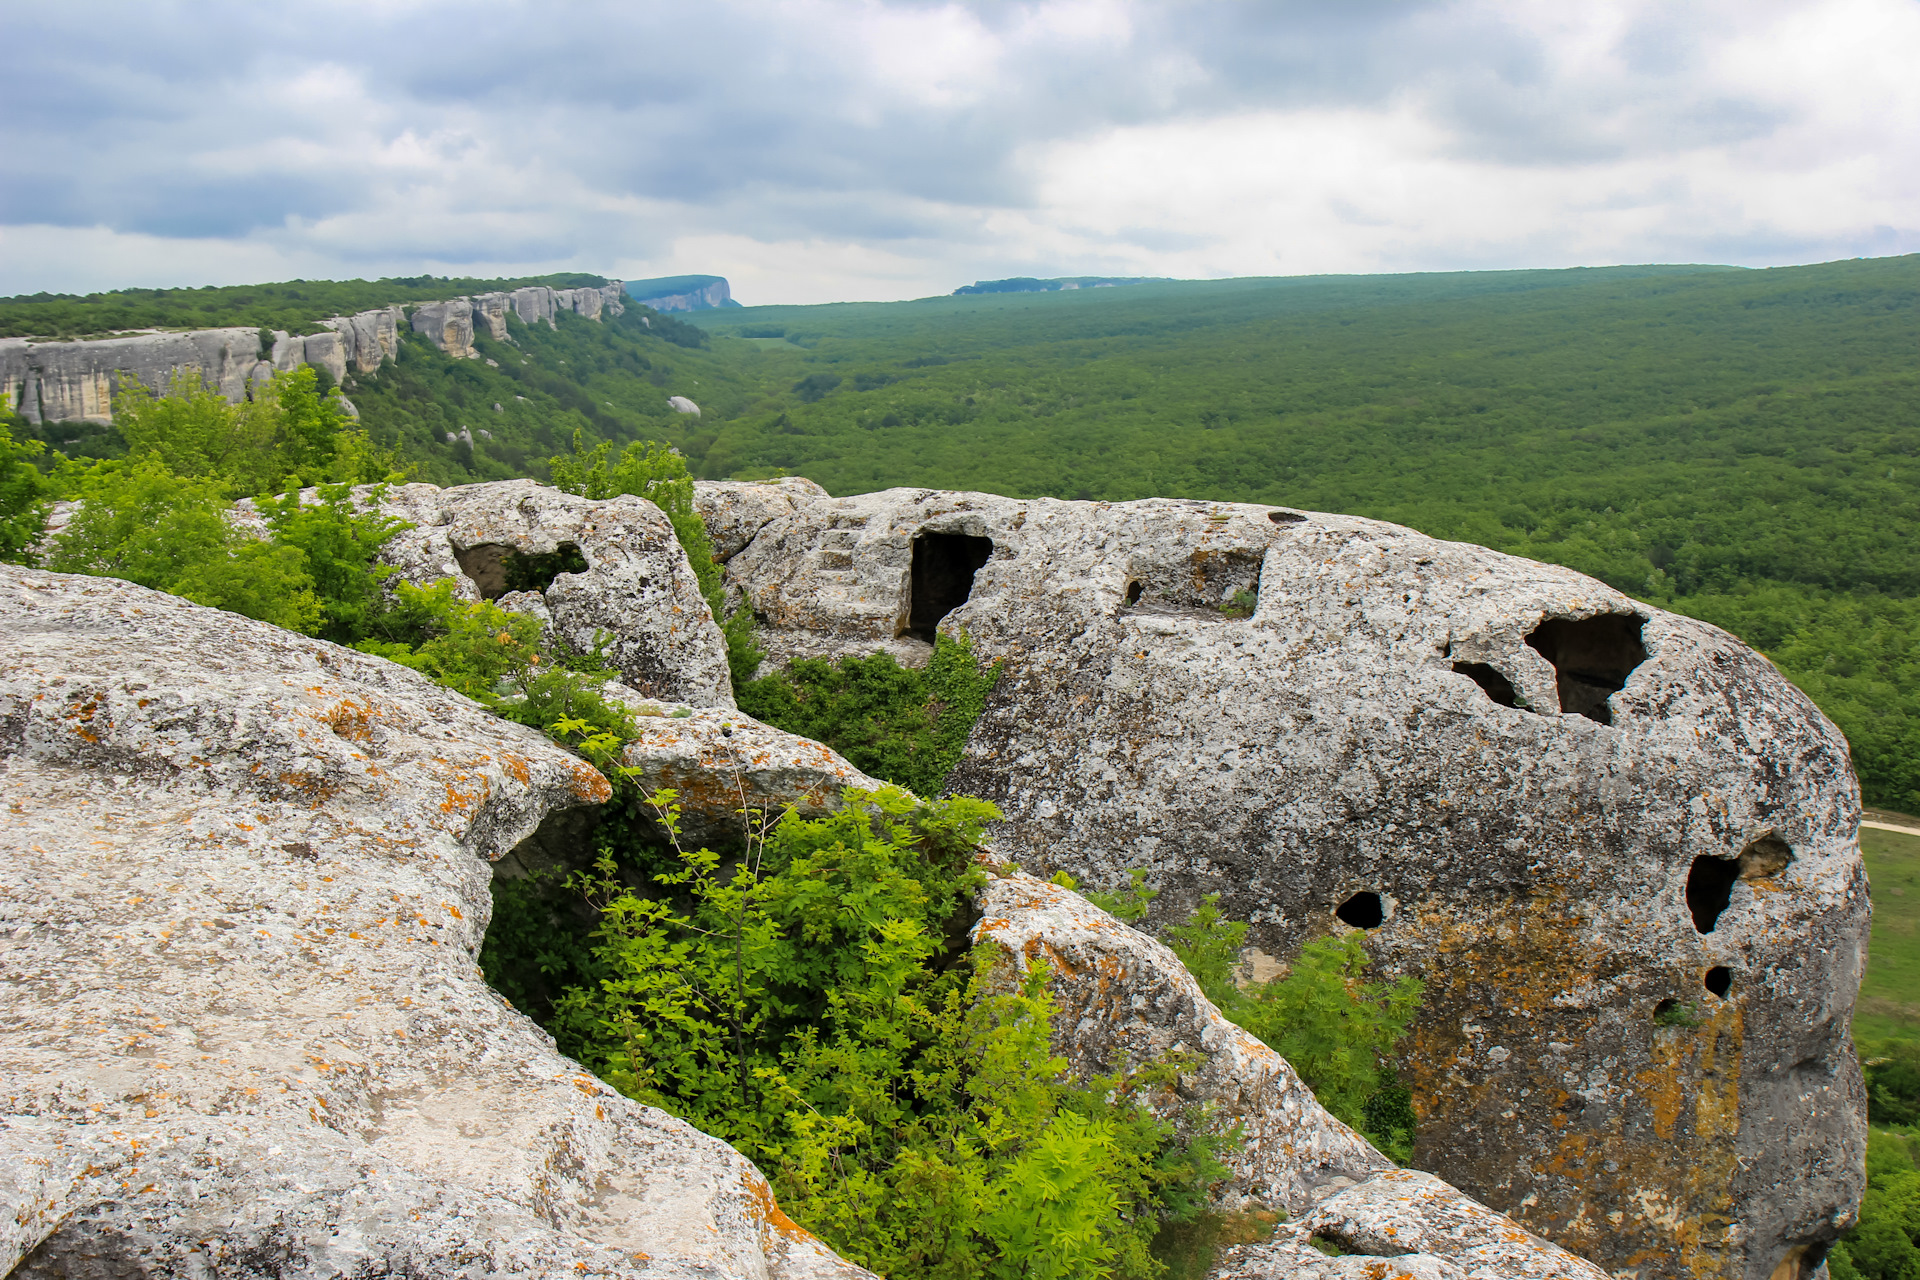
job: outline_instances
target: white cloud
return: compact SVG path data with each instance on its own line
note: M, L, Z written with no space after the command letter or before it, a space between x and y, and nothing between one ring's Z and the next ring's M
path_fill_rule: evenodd
M637 276L706 270L729 275L748 302L916 296L1004 274L1228 275L1687 260L1770 263L1919 249L1920 7L1909 0L1610 0L1578 7L1545 0L1278 0L1260 5L1061 0L1052 3L805 0L666 8L593 0L562 6L374 0L337 9L332 27L252 1L208 0L187 28L165 12L83 2L0 16L0 34L38 53L0 88L0 292L437 271L491 275L576 268Z

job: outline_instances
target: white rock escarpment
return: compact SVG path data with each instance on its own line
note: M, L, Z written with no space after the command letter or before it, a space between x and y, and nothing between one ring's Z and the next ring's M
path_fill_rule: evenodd
M543 740L392 664L116 581L0 569L0 967L9 991L0 1047L0 1268L30 1278L80 1275L580 1275L771 1278L861 1275L783 1218L754 1167L723 1144L621 1096L554 1052L550 1038L488 990L472 961L490 913L487 866L555 808L603 800L605 779Z
M1177 921L1210 891L1279 960L1315 934L1360 925L1383 972L1425 981L1408 1079L1423 1126L1416 1162L1577 1254L1653 1277L1763 1277L1812 1265L1850 1220L1863 1185L1864 1097L1849 1033L1869 914L1857 842L1858 796L1843 737L1765 660L1718 629L1647 606L1582 575L1376 522L1255 506L1164 500L1109 505L905 489L843 499L784 493L726 564L728 586L760 616L772 666L797 656L921 651L936 631L961 634L1005 669L949 786L996 802L1008 817L993 833L999 856L1109 890L1143 867L1156 887L1155 923ZM737 507L741 497L701 484L702 508Z

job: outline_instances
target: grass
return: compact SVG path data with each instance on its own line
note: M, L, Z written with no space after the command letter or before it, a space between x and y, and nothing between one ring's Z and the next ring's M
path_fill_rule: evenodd
M1920 1037L1920 837L1862 827L1861 845L1870 880L1873 920L1869 959L1853 1022L1856 1041ZM1884 812L1873 815L1876 820L1920 827L1920 819Z

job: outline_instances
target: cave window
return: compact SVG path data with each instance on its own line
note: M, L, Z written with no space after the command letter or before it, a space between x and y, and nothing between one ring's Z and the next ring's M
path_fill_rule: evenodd
M590 567L577 544L565 541L554 552L527 554L505 544L491 543L456 551L455 556L463 573L472 581L483 599L494 600L512 592L525 591L545 592L560 574L585 573Z
M1547 618L1525 640L1554 667L1562 714L1580 714L1601 724L1612 724L1609 699L1647 657L1642 634L1645 619L1634 614L1604 614L1582 619Z
M1730 969L1725 966L1714 966L1707 971L1704 977L1704 987L1716 997L1724 999L1728 996L1731 988L1732 977Z
M1366 891L1352 895L1336 909L1335 914L1340 921L1354 928L1371 929L1379 927L1384 921L1384 911L1381 896L1377 892Z
M961 534L923 533L913 539L908 632L932 643L939 621L968 600L977 571L992 556L993 544L991 538Z
M1452 670L1473 680L1492 702L1505 707L1516 707L1518 703L1517 692L1508 678L1497 669L1485 663L1471 662L1453 662Z
M1686 883L1686 902L1697 932L1704 934L1713 932L1721 915L1729 905L1733 885L1739 877L1739 862L1735 859L1702 855L1693 860Z

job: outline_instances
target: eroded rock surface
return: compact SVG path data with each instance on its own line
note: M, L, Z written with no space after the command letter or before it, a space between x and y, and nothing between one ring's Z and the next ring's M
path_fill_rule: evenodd
M1471 1200L1432 1175L1411 1170L1393 1170L1377 1174L1321 1202L1311 1212L1282 1226L1272 1241L1230 1250L1216 1265L1210 1280L1394 1280L1402 1276L1417 1280L1606 1280L1608 1273L1521 1228L1515 1221ZM1331 1258L1308 1243L1317 1237L1349 1255Z
M744 1277L861 1276L781 1216L758 1172L724 1144L621 1096L554 1051L550 1038L487 989L473 961L490 913L488 864L555 808L605 799L605 779L545 741L390 663L123 583L0 567L0 960L8 1011L0 1040L0 1271L26 1255L15 1275L474 1275Z
M804 654L869 653L959 631L1006 670L949 786L996 801L1008 816L994 835L1001 856L1110 890L1140 866L1161 891L1153 923L1175 922L1211 891L1270 957L1285 961L1306 937L1360 924L1382 971L1424 979L1409 1080L1423 1124L1416 1162L1536 1232L1625 1275L1753 1277L1809 1270L1851 1218L1863 1184L1864 1100L1848 1030L1864 954L1869 905L1857 845L1858 796L1842 735L1762 658L1717 629L1646 606L1582 575L1360 519L1245 505L1162 500L1112 505L897 489L848 499L811 498L761 527L727 565L729 583L759 615L775 662Z
M733 701L724 641L665 515L646 500L628 495L592 502L525 479L447 488L415 483L389 489L379 509L416 525L389 544L383 558L398 569L398 579L423 586L442 578L455 579L462 599L486 598L540 617L553 636L580 652L591 652L598 636L607 638L605 654L627 685L646 697L731 709ZM575 555L585 562L585 570L569 569Z

